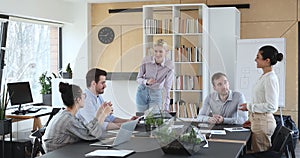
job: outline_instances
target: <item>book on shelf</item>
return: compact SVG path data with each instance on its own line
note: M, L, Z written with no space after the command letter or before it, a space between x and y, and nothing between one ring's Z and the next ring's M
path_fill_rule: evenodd
M200 47L196 47L195 45L194 49L192 57L193 56L194 57L193 62L202 62L202 52Z
M180 17L175 17L174 20L174 33L179 33L179 29Z
M174 20L174 32L177 33L185 33L189 34L190 33L201 33L203 32L202 27L202 19L200 18L195 19L187 18L175 17Z
M202 90L202 76L200 75L195 76L187 75L180 75L176 76L176 85L175 89L178 90Z
M179 101L175 103L170 105L170 106L169 110L173 112L176 112L176 116L180 118L197 118L197 104L195 103L186 103L182 101Z
M202 48L194 46L192 47L187 47L184 45L181 46L176 48L175 49L175 53L174 51L175 58L175 62L202 62L202 58L201 49Z
M203 32L202 23L203 25L202 21L202 18L198 18L196 23L197 27L198 33L202 33Z
M168 34L172 33L172 19L145 19L145 33L148 34Z

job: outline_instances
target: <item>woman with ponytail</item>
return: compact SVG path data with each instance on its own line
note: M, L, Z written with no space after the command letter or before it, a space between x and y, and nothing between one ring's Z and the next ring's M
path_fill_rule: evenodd
M278 109L279 93L279 85L278 78L273 69L272 66L283 59L283 54L278 52L278 50L272 46L268 45L260 48L257 54L255 61L257 64L257 68L261 68L263 70L263 74L262 74L253 88L252 102L248 104L242 104L240 109L244 111L249 111L249 121L244 122L244 126L251 126L252 136L252 151L254 152L267 151L271 146L271 137L276 127L276 122L273 115Z
M97 112L95 118L91 121L89 123L85 124L75 117L76 112L77 113L78 109L83 107L84 105L85 94L84 94L79 86L66 83L60 82L59 87L59 92L60 90L62 100L66 107L66 109L61 111L52 118L46 130L44 137L47 152L49 152L69 144L77 142L81 140L94 140L100 138L103 134L105 130L102 125L107 115L109 115L112 111L111 106L100 107Z

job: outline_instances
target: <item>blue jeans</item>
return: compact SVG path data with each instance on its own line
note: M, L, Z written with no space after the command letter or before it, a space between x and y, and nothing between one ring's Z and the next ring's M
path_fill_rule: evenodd
M162 90L160 89L153 89L149 88L144 85L139 85L138 90L137 88L136 100L137 112L143 112L148 109L152 107L155 109L160 108L158 109L162 109Z

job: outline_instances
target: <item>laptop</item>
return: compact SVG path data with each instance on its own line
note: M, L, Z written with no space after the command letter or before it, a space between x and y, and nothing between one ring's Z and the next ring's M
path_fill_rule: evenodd
M120 129L115 138L111 138L102 140L101 141L90 144L91 146L106 147L113 147L121 144L130 140L133 132L135 128L137 123L138 123L138 119L135 120L123 123L120 128Z

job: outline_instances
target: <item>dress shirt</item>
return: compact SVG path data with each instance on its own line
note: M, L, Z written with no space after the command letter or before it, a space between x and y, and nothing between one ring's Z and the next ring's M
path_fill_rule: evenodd
M261 113L273 113L277 111L278 110L279 90L279 85L277 76L274 71L271 71L261 76L254 86L252 96L252 102L246 105L249 112L256 113L254 112Z
M47 152L49 152L69 144L77 142L83 139L84 140L94 140L100 138L103 133L105 132L102 127L98 122L97 118L92 119L89 123L85 124L80 120L72 115L71 113L66 110L62 110L64 111L61 111L52 118L47 127L47 129L44 136L44 140L46 147Z
M86 96L85 101L84 107L79 109L76 115L76 117L78 117L80 119L85 123L87 123L91 121L95 116L98 109L102 104L104 101L100 93L98 96L92 93L89 89L85 89ZM108 115L105 120L103 124L103 127L105 130L109 122L113 122L114 121L116 117L112 115Z
M211 117L210 115L218 114L224 117L224 124L243 124L248 118L248 113L243 111L239 110L239 105L246 103L244 95L242 93L229 90L229 95L226 101L225 102L221 101L217 92L214 92L208 95L205 100L203 105L199 112L198 119L198 121L204 122L208 122L209 118Z
M143 60L137 77L137 81L139 84L143 84L147 87L153 89L160 89L164 88L165 89L165 93L164 100L165 108L168 108L170 101L170 91L172 84L174 73L174 65L172 61L168 59L165 58L163 62L160 64L156 64L155 61L154 56L146 56ZM157 82L151 85L146 85L147 80L151 79L151 78L155 79L156 81Z

